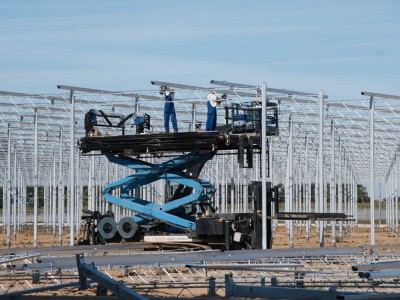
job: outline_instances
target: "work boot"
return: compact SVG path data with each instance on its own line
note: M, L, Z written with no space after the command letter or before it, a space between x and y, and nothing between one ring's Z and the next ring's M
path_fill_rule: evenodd
M169 128L165 128L165 133L169 133Z
M178 131L178 129L174 129L174 133L177 133Z

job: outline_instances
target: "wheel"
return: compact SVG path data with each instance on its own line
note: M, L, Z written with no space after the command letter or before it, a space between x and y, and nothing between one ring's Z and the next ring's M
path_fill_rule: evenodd
M110 217L105 217L101 219L98 225L98 231L103 238L108 239L112 239L115 235L117 231L117 225L114 219Z
M121 219L118 224L118 231L121 236L122 237L126 239L131 238L134 236L138 228L138 226L132 217L125 217Z

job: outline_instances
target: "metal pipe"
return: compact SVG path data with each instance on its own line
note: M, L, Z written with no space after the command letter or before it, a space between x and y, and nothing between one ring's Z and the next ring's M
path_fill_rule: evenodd
M59 159L58 180L58 216L59 234L58 239L59 237L59 246L63 245L62 244L63 229L64 207L64 195L63 174L63 140L62 129L60 126L59 139Z
M399 231L399 227L398 229L399 224L398 213L398 200L399 196L398 189L398 156L396 152L395 155L394 170L394 174L395 182L394 180L395 198L394 197L395 205L395 210L394 208L395 215L394 213L395 219L395 233L398 233Z
M17 205L18 200L17 183L17 151L15 146L14 151L14 162L13 167L14 165L13 174L13 184L12 188L13 194L12 216L13 218L13 228L14 240L16 240L17 236L17 211L18 203Z
M76 153L77 163L76 169L77 173L77 182L76 195L75 208L76 206L75 213L75 217L76 223L75 221L76 228L76 232L78 233L82 222L81 218L81 214L83 207L83 201L82 197L83 193L83 187L82 182L81 180L82 176L80 168L81 160L80 155L79 157L79 149L75 149L78 153Z
M70 235L70 246L74 246L74 214L75 192L75 119L75 99L73 90L71 90L70 93L70 151L70 190L69 209L70 217L69 215Z
M374 188L374 98L372 95L370 98L370 181L369 179L370 189L369 193L370 195L370 242L371 246L375 245L375 225L374 202L375 193Z
M56 221L57 201L57 197L56 172L56 152L54 147L53 154L53 159L52 178L52 222L51 220L52 226L52 233L55 237L56 233Z
M289 198L288 199L289 211L293 213L293 200L294 202L293 195L293 148L293 120L291 116L290 115L289 124L289 136L288 157L288 162L287 166L288 178L289 179L288 183L288 194ZM289 230L290 248L294 248L294 243L293 220L289 220Z
M319 186L319 202L320 208L319 212L324 213L324 205L323 201L324 197L324 184L323 153L323 134L324 114L323 110L324 106L324 94L321 90L319 93L319 149L318 147L319 153L319 159L318 163L319 169L318 177L319 181L318 180ZM324 221L320 221L320 247L324 247Z
M262 175L262 233L262 249L267 249L267 242L269 237L267 235L267 178L266 174L267 162L266 163L267 157L267 152L266 121L266 116L267 96L266 91L267 89L266 82L263 82L262 85L261 96L262 110L261 117L262 125L261 129L262 135L262 139L261 143L262 149L261 153Z
M235 213L235 203L234 188L235 184L234 171L234 165L233 167L234 161L234 157L232 156L231 155L230 173L230 195L231 213Z
M11 233L10 216L11 194L11 127L9 122L8 124L8 139L7 160L7 191L6 210L5 208L6 213L5 217L3 220L3 224L5 223L7 224L6 231L7 239L6 243L9 248L11 245Z
M305 182L304 180L305 200L305 211L307 212L311 212L311 181L309 177L309 164L308 151L308 147L309 141L308 136L306 133L305 140L305 165L304 176ZM310 220L306 220L306 240L309 241L310 225Z
M330 212L335 214L336 210L336 192L335 171L335 128L334 121L332 118L331 123L331 156L330 177ZM332 244L335 248L336 246L336 223L335 221L331 221L332 239Z
M225 158L223 155L221 158L222 162L222 166L221 183L221 207L222 207L221 211L222 213L226 213L227 209L226 201L228 200L226 198L225 185L226 180L225 175L225 169L226 167Z
M338 142L339 144L339 160L338 179L338 212L341 213L343 212L343 196L342 192L343 188L342 179L342 143L340 137L339 138ZM343 221L339 221L339 234L340 238L343 238Z
M38 116L37 111L35 108L34 121L34 177L33 175L34 181L34 233L33 240L34 247L37 247L37 241L38 227L37 229L38 223Z
M19 169L19 174L18 178L19 182L19 187L18 210L18 227L17 229L19 233L20 231L20 226L22 221L22 217L23 211L22 213L23 207L23 201L24 197L23 192L24 187L23 178L21 167L20 163L19 165L18 163Z

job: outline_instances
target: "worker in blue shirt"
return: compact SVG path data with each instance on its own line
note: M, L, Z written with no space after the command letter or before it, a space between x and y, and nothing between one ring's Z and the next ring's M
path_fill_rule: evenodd
M174 132L178 132L177 122L176 117L174 103L174 91L172 90L167 90L165 93L164 117L164 122L165 132L168 133L169 131L169 120L171 119L172 124Z
M216 95L215 91L210 91L210 92L207 98L207 114L206 127L206 131L215 131L216 127L217 119L217 105L221 105L221 98Z
M85 115L85 124L86 136L89 136L94 135L94 134L96 130L94 126L98 125L97 124L97 120L96 111L93 109L89 110Z

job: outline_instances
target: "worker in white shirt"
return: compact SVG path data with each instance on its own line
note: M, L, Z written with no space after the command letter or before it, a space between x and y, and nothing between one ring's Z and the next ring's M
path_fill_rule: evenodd
M217 119L217 108L221 103L221 98L217 96L217 94L212 89L209 94L207 98L208 102L207 103L207 114L206 127L206 131L215 131L216 127Z

